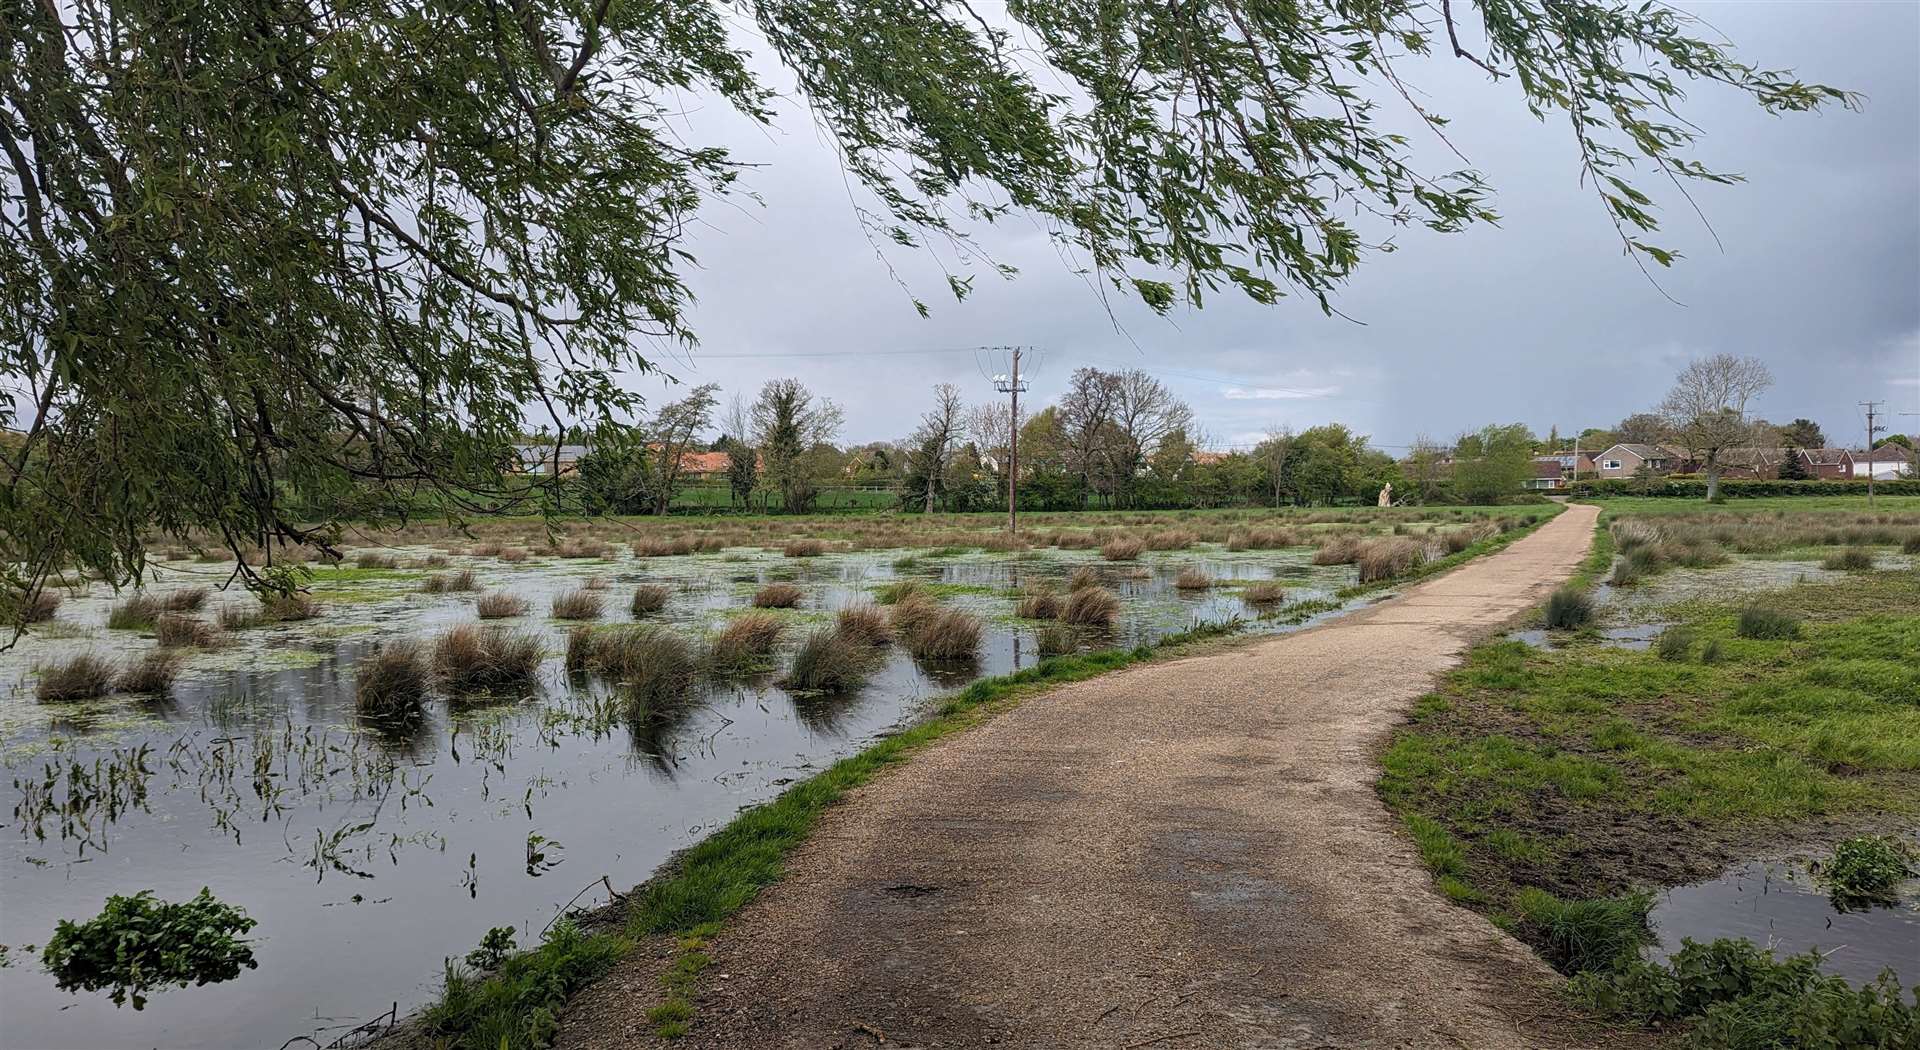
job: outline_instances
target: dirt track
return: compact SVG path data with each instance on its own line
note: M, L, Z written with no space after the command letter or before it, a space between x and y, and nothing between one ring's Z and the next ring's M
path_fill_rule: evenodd
M939 744L837 807L792 859L789 876L737 916L714 944L694 1030L677 1047L777 1048L896 1047L1411 1047L1525 1048L1575 1046L1550 1001L1551 971L1477 915L1447 905L1373 791L1376 750L1399 717L1472 640L1536 603L1585 556L1597 511L1576 506L1511 547L1324 627L1213 656L1152 664L1058 689ZM561 1047L650 1045L646 1009L659 1000L658 961L641 952L588 992L565 1016Z

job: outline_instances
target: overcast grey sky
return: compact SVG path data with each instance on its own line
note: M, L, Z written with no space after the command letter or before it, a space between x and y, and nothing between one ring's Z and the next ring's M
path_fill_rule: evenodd
M839 165L805 115L789 107L771 134L697 103L688 119L690 140L721 141L758 168L745 181L765 201L710 204L689 244L702 265L691 281L701 300L692 315L703 345L668 368L684 381L751 393L767 378L792 374L848 408L845 442L901 437L911 430L934 382L954 381L975 401L993 396L973 354L906 351L1021 342L1044 350L1031 392L1036 405L1054 397L1078 365L1138 367L1160 375L1188 401L1217 447L1252 442L1268 427L1346 421L1386 446L1504 421L1570 432L1650 407L1686 358L1723 351L1762 357L1780 380L1757 408L1775 421L1809 416L1837 439L1861 440L1859 401L1883 398L1894 412L1920 412L1920 2L1680 1L1731 39L1744 59L1867 95L1865 111L1770 117L1737 93L1699 84L1683 113L1708 132L1697 155L1711 166L1745 174L1745 184L1693 188L1725 251L1664 181L1641 183L1664 206L1658 243L1687 255L1658 277L1672 304L1625 257L1596 197L1580 184L1565 119L1540 123L1526 113L1512 84L1494 85L1464 61L1435 60L1404 72L1452 122L1450 137L1495 188L1502 224L1446 237L1413 227L1395 236L1398 252L1370 257L1336 302L1353 320L1324 317L1314 304L1291 298L1266 308L1225 293L1162 320L1135 303L1115 302L1119 331L1100 298L1031 224L1009 223L979 236L992 257L1022 270L1011 282L982 272L968 301L955 304L931 259L897 248L882 263L860 230ZM1439 142L1407 121L1427 171L1459 166ZM934 311L922 320L894 274ZM1920 430L1920 417L1894 418L1903 430ZM651 378L635 384L653 398L661 387Z

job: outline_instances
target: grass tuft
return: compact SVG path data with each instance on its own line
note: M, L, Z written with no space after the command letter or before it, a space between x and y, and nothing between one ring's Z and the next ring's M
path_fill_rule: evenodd
M891 638L889 618L879 607L865 602L843 607L836 615L835 624L836 630L851 640L871 646L887 645Z
M407 640L385 644L376 652L360 660L355 666L355 698L357 707L364 715L386 720L401 720L419 715L429 686L430 674L422 647L416 641Z
M796 608L804 596L804 591L793 583L775 582L763 586L752 596L751 603L754 608Z
M475 603L476 613L480 619L502 619L523 616L529 611L529 604L525 599L507 592L490 592L479 596Z
M1591 596L1583 589L1570 585L1558 587L1549 597L1544 608L1544 625L1551 630L1577 630L1589 624L1594 617L1595 609Z
M764 612L748 612L733 618L715 636L711 644L710 659L715 670L724 674L741 674L765 669L770 666L772 654L787 626L787 620L773 614Z
M120 671L114 683L114 689L123 692L162 695L169 690L177 675L181 660L180 654L172 650L156 649L146 653Z
M1120 610L1121 602L1118 596L1103 587L1096 586L1080 588L1072 591L1060 613L1060 620L1065 623L1078 626L1106 627L1114 622Z
M1762 640L1790 640L1801 636L1801 621L1799 615L1780 609L1758 605L1752 605L1740 610L1735 631L1742 638Z
M667 586L652 584L637 586L630 603L630 612L635 618L660 612L666 604L671 594L671 590Z
M591 590L581 588L557 594L551 601L551 613L554 619L580 621L599 619L603 613L604 603L601 595Z
M69 702L103 697L111 691L117 676L117 669L113 661L88 653L82 653L61 662L39 667L35 695L37 700L45 702Z
M544 654L540 637L531 633L467 624L454 627L439 637L432 646L431 659L434 672L449 689L459 692L482 692L530 686L534 681Z
M838 693L855 690L865 684L876 664L873 647L831 628L821 628L808 633L795 651L782 685L789 690L799 692Z

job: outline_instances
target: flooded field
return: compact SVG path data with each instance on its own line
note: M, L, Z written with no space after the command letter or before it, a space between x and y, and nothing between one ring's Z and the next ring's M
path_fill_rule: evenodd
M1233 552L1214 543L1110 565L1090 551L981 552L874 550L795 559L751 547L672 557L538 558L512 565L490 557L455 557L437 572L473 569L480 589L512 591L531 611L497 623L539 632L548 651L533 696L483 704L430 700L425 718L403 731L361 722L353 699L356 664L388 640L429 637L475 619L474 593L423 593L424 568L320 568L311 589L322 611L315 619L232 631L214 647L194 650L165 698L122 695L75 704L35 700L36 668L85 652L127 661L156 646L152 630L107 628L113 597L100 588L67 596L56 617L0 656L0 751L10 799L0 833L0 943L7 946L0 982L7 1045L40 1047L277 1046L298 1035L324 1042L396 1006L402 1014L435 994L444 959L463 957L491 926L515 926L525 944L570 903L592 904L645 879L670 853L919 712L930 699L971 680L1035 663L1040 625L1012 615L1021 587L1089 565L1124 602L1114 627L1073 637L1081 648L1139 644L1202 622L1248 619L1250 629L1284 630L1288 610L1328 599L1356 578L1353 565L1312 565L1312 548ZM800 607L777 613L803 628L901 578L924 580L943 605L979 615L986 626L977 659L929 665L892 646L864 689L840 696L789 696L770 674L703 684L699 702L672 719L633 723L621 718L606 683L567 675L561 660L567 625L548 616L554 596L589 585L605 598L608 622L626 621L629 598L641 583L670 588L665 608L649 618L701 637L746 607L755 588L782 579L802 588ZM187 900L204 887L255 918L256 968L225 984L157 991L142 1011L113 1005L104 993L61 993L37 959L57 920L92 917L108 896L152 889L163 900ZM224 567L167 562L148 591L157 595L225 581ZM1267 621L1238 594L1243 583L1279 581L1287 595ZM387 550L399 566L419 565L440 552L424 547ZM214 594L200 616L212 622L223 604L252 605L251 597ZM1181 569L1204 571L1212 587L1175 586Z

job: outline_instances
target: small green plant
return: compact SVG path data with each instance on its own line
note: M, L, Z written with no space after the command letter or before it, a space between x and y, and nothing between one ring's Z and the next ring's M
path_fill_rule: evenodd
M1700 658L1702 664L1711 665L1720 663L1724 657L1723 648L1720 639L1710 639L1702 649Z
M1652 940L1648 919L1654 900L1653 893L1639 892L1618 897L1583 900L1564 900L1536 887L1524 887L1514 897L1515 908L1544 954L1561 972L1611 971L1635 959L1640 948Z
M42 953L42 960L62 990L108 990L116 1006L130 1001L136 1010L144 1009L148 991L170 985L201 985L229 980L256 966L251 948L242 936L257 924L243 910L216 900L205 887L191 901L176 904L156 900L151 891L109 898L99 916L81 923L61 919Z
M517 948L515 929L510 926L492 927L481 939L478 946L464 957L467 965L477 970L490 971L498 968Z
M1893 836L1867 836L1848 839L1837 845L1831 858L1818 873L1828 886L1833 902L1843 910L1891 902L1894 898L1894 889L1903 880L1920 874L1915 847Z
M1549 597L1544 610L1545 626L1552 630L1576 630L1590 623L1594 615L1594 608L1591 596L1583 589L1569 585L1556 589Z
M1791 640L1799 637L1801 633L1801 619L1793 613L1764 606L1755 605L1744 608L1739 614L1736 632L1740 637L1761 640Z
M1695 632L1691 627L1684 625L1676 625L1667 628L1658 636L1656 647L1657 656L1662 660L1684 662L1690 655L1695 639Z

